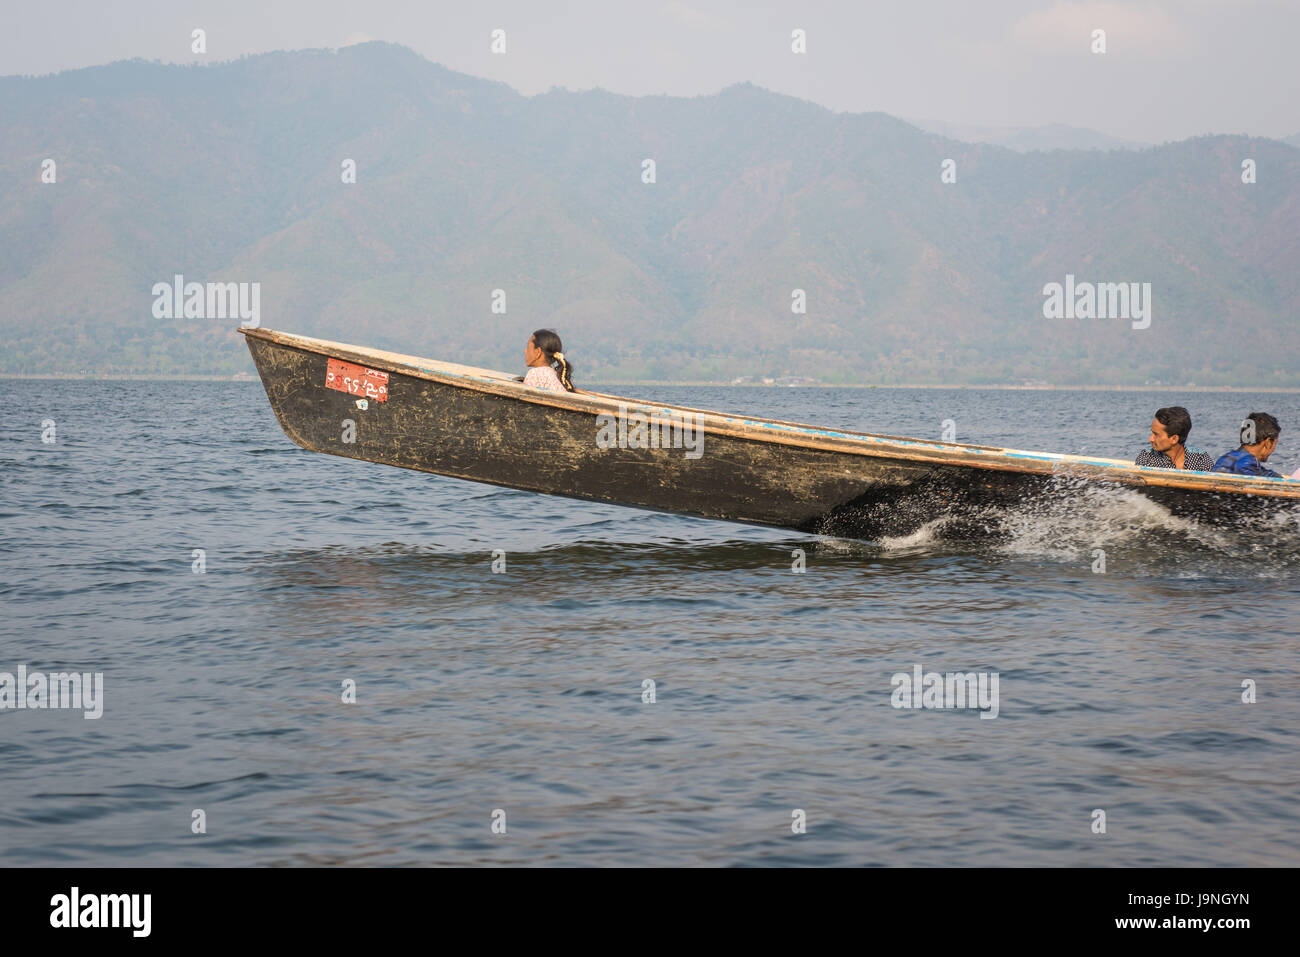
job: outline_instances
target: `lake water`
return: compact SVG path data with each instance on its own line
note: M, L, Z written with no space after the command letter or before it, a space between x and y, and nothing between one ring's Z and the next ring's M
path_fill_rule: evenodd
M1294 516L1236 533L1177 520L1133 492L1109 492L1004 517L1009 533L987 542L949 542L932 526L900 541L856 542L567 501L310 453L283 436L258 383L43 381L0 381L3 543L0 547L0 672L103 672L102 718L54 709L0 710L0 860L7 865L547 865L1300 865L1300 529ZM1184 403L1196 419L1190 442L1221 454L1245 411L1270 410L1284 423L1278 470L1300 466L1300 396L963 390L604 387L685 405L934 439L952 418L958 441L1120 457L1140 450L1156 406ZM998 675L998 717L972 709L893 708L892 675L921 670ZM794 549L806 552L806 573L792 571ZM806 833L791 832L796 808L806 814ZM202 810L207 833L192 833L195 810Z

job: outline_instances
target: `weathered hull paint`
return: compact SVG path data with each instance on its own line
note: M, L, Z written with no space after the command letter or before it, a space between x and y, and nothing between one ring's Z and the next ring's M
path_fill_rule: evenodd
M586 392L560 394L527 388L505 374L259 329L242 329L277 419L288 437L306 449L534 492L718 519L862 538L907 534L942 514L967 535L988 534L984 506L1002 507L1056 494L1084 482L1136 487L1177 513L1223 521L1264 508L1290 507L1300 499L1300 483L1221 476L1162 473L1116 461L933 442L700 412L704 433L702 456L690 459L681 448L599 448L597 414L617 412L620 402L633 411L688 414L699 411ZM328 383L330 359L388 373L385 401L358 402L360 395Z

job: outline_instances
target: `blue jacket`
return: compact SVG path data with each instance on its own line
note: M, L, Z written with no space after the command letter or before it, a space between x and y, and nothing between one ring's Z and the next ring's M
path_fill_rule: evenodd
M1250 453L1242 448L1223 454L1214 464L1213 471L1240 475L1282 478L1280 474L1266 468Z

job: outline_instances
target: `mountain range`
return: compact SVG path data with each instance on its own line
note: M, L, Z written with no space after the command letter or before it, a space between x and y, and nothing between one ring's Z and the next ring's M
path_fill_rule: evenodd
M272 53L203 67L129 61L42 77L0 77L0 374L232 374L252 368L231 318L156 318L154 285L174 281L259 283L262 326L490 367L522 370L522 347L534 328L557 328L581 381L728 381L735 376L803 376L834 384L1051 382L1060 385L1300 385L1300 142L1217 135L1140 148L1039 148L1020 130L1020 149L951 139L882 113L839 113L745 83L694 99L558 90L526 98L504 84L453 72L395 44L368 43L341 49ZM1045 287L1069 278L1080 283L1150 283L1152 312L1146 329L1124 318L1046 318ZM1038 143L1103 144L1060 127L1037 136ZM1242 182L1248 159L1257 181ZM41 181L51 159L56 181Z

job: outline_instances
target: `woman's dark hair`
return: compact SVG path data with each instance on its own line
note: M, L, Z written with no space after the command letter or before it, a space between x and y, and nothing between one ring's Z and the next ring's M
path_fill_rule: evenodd
M1166 432L1169 436L1178 435L1180 444L1185 445L1192 425L1190 414L1184 407L1166 407L1157 410L1154 417L1165 426Z
M561 339L554 330L542 329L534 332L532 338L535 346L543 352L548 362L559 366L557 371L560 381L567 391L575 391L571 377L572 365L563 354Z

